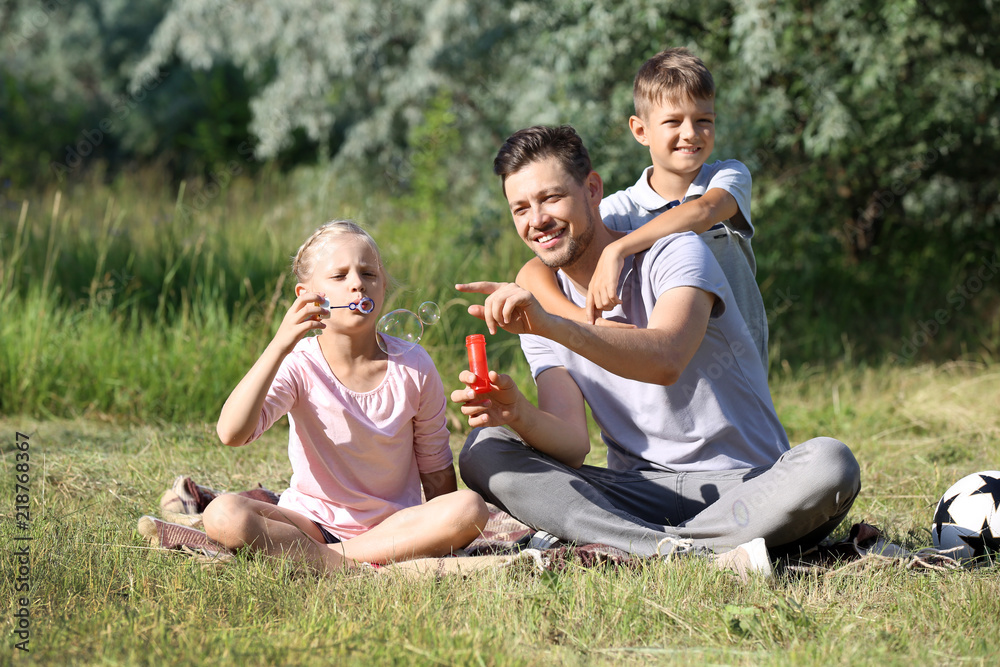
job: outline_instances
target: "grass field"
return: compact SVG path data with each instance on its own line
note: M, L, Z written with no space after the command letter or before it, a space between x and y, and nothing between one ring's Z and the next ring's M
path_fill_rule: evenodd
M475 665L598 664L995 664L1000 647L1000 581L995 567L944 573L871 566L743 583L697 560L646 563L630 569L575 569L543 576L524 567L419 581L360 573L317 577L264 557L242 557L222 568L206 568L185 557L150 550L134 530L139 516L156 512L159 496L179 473L218 489L285 488L289 474L284 427L274 429L252 446L235 450L218 445L213 424L225 397L265 344L288 301L291 285L280 277L300 240L332 210L371 224L397 282L391 307L413 308L429 299L441 305L442 319L423 338L449 389L464 361L463 337L484 328L465 314L466 302L449 287L460 279L510 277L526 256L520 242L456 207L446 218L408 217L380 202L354 208L328 196L332 185L315 173L311 179L235 182L210 198L196 182L167 199L142 177L39 194L27 204L0 201L0 534L0 574L9 592L0 608L0 664L364 664ZM1000 370L988 352L962 361L924 365L871 365L850 359L824 365L788 364L772 353L771 381L775 404L793 443L826 434L848 442L861 464L863 489L838 537L856 520L876 524L896 543L909 548L928 546L934 504L943 491L966 473L1000 467ZM491 364L530 384L515 341L504 337L490 342ZM18 580L29 583L30 653L16 650L19 605ZM28 495L30 531L16 524L17 494ZM17 470L19 433L27 436L30 469ZM466 428L452 409L453 449L461 446ZM16 553L27 544L31 565L25 573ZM602 463L605 453L596 445L588 463ZM28 474L28 491L16 490L18 474Z
M149 550L134 529L139 516L156 511L159 495L179 473L220 489L242 489L261 483L279 491L289 478L283 429L274 430L252 446L233 451L217 444L210 424L124 426L100 421L5 418L0 429L9 442L17 432L31 436L31 653L13 650L14 598L4 605L2 661L44 664L483 664L487 665L692 663L729 664L994 664L1000 642L1000 584L995 567L939 574L878 567L811 575L782 575L772 584L742 583L699 562L649 563L634 569L573 569L557 575L540 575L524 568L421 581L365 574L318 577L298 572L286 563L251 556L221 568L205 568L186 558ZM822 432L850 442L862 466L864 487L846 523L863 520L881 527L894 542L910 548L930 545L929 526L936 498L954 481L970 471L996 468L1000 423L995 407L1000 390L1000 370L959 364L903 370L822 373L775 382L775 399L794 442ZM0 493L5 547L0 569L6 582L15 580L13 505L13 484L6 480ZM2 468L9 481L14 475L13 452L5 444Z

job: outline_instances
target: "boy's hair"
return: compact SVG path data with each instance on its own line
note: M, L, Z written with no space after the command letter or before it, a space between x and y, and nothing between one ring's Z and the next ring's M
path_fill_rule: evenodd
M315 230L299 249L292 261L292 271L298 282L304 282L310 278L314 269L317 255L323 250L333 243L336 237L347 235L359 236L372 248L378 260L380 269L385 273L379 248L372 236L358 224L350 220L334 220L324 224Z
M678 47L664 50L647 60L640 68L634 80L633 95L636 116L646 120L653 107L664 102L676 102L682 100L702 100L713 99L715 95L714 79L702 60L685 48Z
M559 127L535 126L520 130L509 137L499 151L494 161L494 173L501 177L503 185L509 175L516 173L531 163L550 157L556 158L568 173L579 183L583 183L592 170L589 154L580 137L572 126L564 125Z

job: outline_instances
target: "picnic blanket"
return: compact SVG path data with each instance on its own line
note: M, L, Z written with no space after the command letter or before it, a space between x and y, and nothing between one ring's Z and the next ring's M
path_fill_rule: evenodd
M380 571L400 571L424 575L467 574L477 570L509 566L514 563L524 562L541 571L560 571L570 566L593 567L601 566L630 567L642 562L644 558L604 544L567 544L559 542L547 549L532 548L533 529L494 506L490 506L490 517L480 537L450 557L420 559L370 568ZM896 567L914 570L950 570L963 568L963 564L944 551L930 548L911 551L888 541L881 530L869 524L857 523L852 526L847 537L837 541L826 541L806 552L779 560L778 569L791 573L817 572L846 574L867 567ZM160 499L162 520L147 516L139 519L139 532L156 548L185 553L208 563L223 563L232 559L232 552L210 541L201 528L201 512L221 492L197 484L188 477L179 476ZM260 486L239 494L274 504L278 502L278 494Z

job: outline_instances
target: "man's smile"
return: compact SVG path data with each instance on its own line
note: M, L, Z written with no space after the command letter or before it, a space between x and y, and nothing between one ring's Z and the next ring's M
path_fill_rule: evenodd
M544 248L552 247L564 234L567 228L561 228L546 233L535 238L534 242Z

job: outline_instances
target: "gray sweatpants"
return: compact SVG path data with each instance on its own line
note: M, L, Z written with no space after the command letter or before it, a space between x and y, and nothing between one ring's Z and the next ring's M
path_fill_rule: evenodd
M815 546L843 520L860 490L860 470L848 446L832 438L815 438L792 448L769 467L706 472L614 471L590 465L575 469L527 446L510 429L494 427L472 431L458 459L462 479L472 490L536 530L544 530L568 542L606 544L640 555L655 555L658 542L665 537L693 540L694 544L720 553L762 536L773 557L796 552Z

